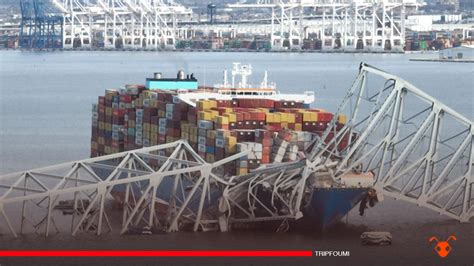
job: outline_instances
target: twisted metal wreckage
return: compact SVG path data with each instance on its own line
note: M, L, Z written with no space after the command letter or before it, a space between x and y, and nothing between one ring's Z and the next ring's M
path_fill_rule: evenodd
M50 234L52 229L58 231L68 228L74 236L80 231L94 231L99 235L106 230L112 230L113 224L105 202L114 188L122 187L123 214L120 232L125 233L132 228L147 226L163 228L169 232L191 227L194 231L216 229L227 232L235 223L252 223L264 221L290 221L302 218L305 202L321 176L331 176L332 187L345 186L342 177L354 169L365 172L371 171L375 176L374 188L385 195L410 202L463 222L468 222L474 213L473 169L474 155L474 127L472 122L404 80L368 65L361 63L360 72L335 114L348 114L348 121L340 131L333 131L337 115L320 138L316 137L308 147L306 157L297 161L267 165L242 176L222 176L220 170L223 165L247 156L253 150L246 150L214 163L207 163L183 140L161 145L0 176L0 227L14 235L32 232ZM69 221L57 209L58 202L73 198ZM341 151L336 147L348 133L351 137L346 148ZM160 162L158 167L150 166L151 159ZM171 156L164 156L164 150L172 151ZM335 134L330 141L325 141L330 134Z

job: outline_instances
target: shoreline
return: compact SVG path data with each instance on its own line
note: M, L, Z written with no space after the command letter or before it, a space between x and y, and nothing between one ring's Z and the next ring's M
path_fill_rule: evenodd
M264 49L260 50L242 49L131 49L133 48L125 49L106 49L102 48L82 49L65 49L61 48L55 49L42 49L0 48L0 51L8 51L41 52L64 52L89 51L94 52L98 51L105 52L177 52L175 53L184 52L211 53L291 53L301 53L344 54L404 54L408 52L402 51L375 51L353 50L295 50L276 50Z
M410 58L409 61L422 62L442 62L461 63L474 63L474 59L443 59L429 58L423 59L425 58Z

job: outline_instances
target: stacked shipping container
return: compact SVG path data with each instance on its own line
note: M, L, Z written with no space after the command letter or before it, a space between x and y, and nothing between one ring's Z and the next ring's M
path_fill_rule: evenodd
M252 150L248 156L235 163L226 165L224 170L229 174L245 174L261 165L274 162L293 161L304 156L303 151L307 143L311 141L313 133L321 135L334 115L321 109L310 109L301 102L285 101L275 101L267 99L199 100L194 107L182 102L174 91L147 90L142 86L128 86L124 89L116 90L107 90L104 97L99 97L98 103L93 105L92 116L92 132L91 153L92 157L171 142L181 139L186 139L202 158L209 162L217 161L245 149ZM338 127L346 122L345 116L340 116Z

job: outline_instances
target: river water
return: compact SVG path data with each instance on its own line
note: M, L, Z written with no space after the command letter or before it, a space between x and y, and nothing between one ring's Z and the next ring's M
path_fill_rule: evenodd
M153 72L162 72L164 76L174 77L179 69L194 73L201 85L212 85L222 82L222 72L224 68L230 69L233 62L251 63L255 72L251 81L260 82L264 71L268 70L269 80L277 83L277 88L283 92L300 92L311 90L315 92L317 99L314 106L335 110L357 74L359 62L365 62L400 76L417 86L470 119L474 117L473 101L474 95L473 75L474 69L472 64L432 62L410 62L409 57L436 57L436 54L427 55L379 54L247 53L130 52L38 52L0 51L0 173L4 173L84 158L89 155L89 146L91 115L91 105L99 95L103 95L105 89L121 87L125 84L144 84L146 78L152 76Z
M195 74L201 85L212 85L222 82L222 70L231 68L233 62L251 63L254 71L251 81L256 83L261 81L264 70L268 70L269 80L276 83L280 92L301 92L311 90L317 94L314 106L334 111L357 75L360 62L365 62L401 77L443 102L469 119L474 119L474 64L432 62L411 62L408 58L416 57L433 58L438 54L328 54L306 53L230 53L146 52L46 52L0 51L0 174L85 158L89 157L90 141L91 105L105 89L121 87L125 84L141 84L155 72L162 72L164 77L173 77L179 69ZM407 204L388 199L362 218L353 212L349 217L351 224L367 226L374 229L403 231L400 243L415 235L422 237L441 230L445 234L457 230L471 236L464 241L472 241L472 223L467 226ZM308 241L293 237L289 237L295 246ZM327 247L338 247L337 240L326 240ZM357 239L343 240L344 243L357 243ZM235 236L244 242L247 237ZM266 242L262 245L270 246L275 243ZM422 243L418 238L414 243ZM395 255L388 251L387 256ZM18 247L25 245L19 242Z

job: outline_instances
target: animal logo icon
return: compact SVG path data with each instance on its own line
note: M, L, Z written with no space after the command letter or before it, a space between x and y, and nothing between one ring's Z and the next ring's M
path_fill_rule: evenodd
M435 240L437 243L437 244L434 248L434 249L440 257L445 258L451 252L452 248L450 244L448 243L451 239L456 241L457 239L453 234L446 239L446 241L440 241L436 238L438 237L432 236L429 240L429 242L431 242Z

